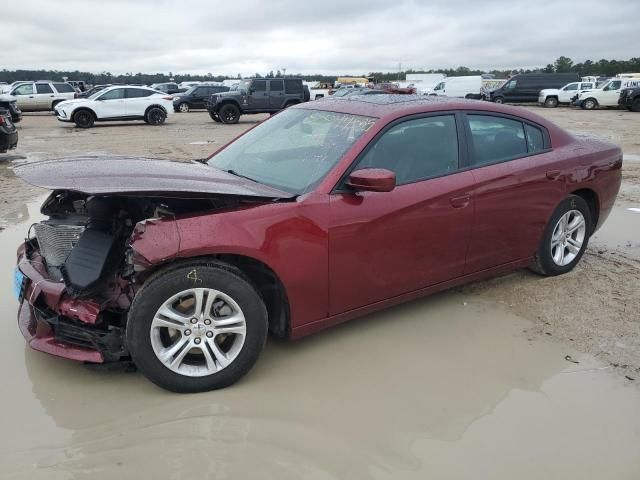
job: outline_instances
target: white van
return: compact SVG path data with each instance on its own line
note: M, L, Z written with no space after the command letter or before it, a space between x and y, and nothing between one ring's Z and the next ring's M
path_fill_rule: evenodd
M622 90L626 88L640 87L640 78L613 78L599 88L585 91L578 94L576 99L574 105L579 106L584 109L591 110L600 107L618 107L618 101Z
M449 97L481 99L482 78L479 74L478 76L470 76L450 77L446 78L435 86L432 90L428 92L428 95L446 96Z

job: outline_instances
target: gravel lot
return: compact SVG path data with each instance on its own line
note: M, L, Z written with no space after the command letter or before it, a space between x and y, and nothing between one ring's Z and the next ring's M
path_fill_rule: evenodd
M151 477L254 478L258 473L265 478L469 478L469 471L476 478L597 478L636 479L640 473L640 216L628 208L640 207L640 115L622 111L592 111L528 107L575 133L600 136L621 145L625 153L622 190L613 215L592 240L584 259L571 274L548 279L523 270L378 313L294 343L270 342L255 370L235 387L202 395L176 396L159 390L138 375L91 371L81 365L35 352L26 347L15 325L15 307L7 274L13 267L13 251L37 212L39 199L47 192L24 185L12 172L11 163L91 152L153 156L176 159L202 158L266 116L244 117L239 125L227 126L212 122L205 111L173 115L163 127L151 127L141 122L102 124L85 131L58 122L51 114L28 114L20 124L19 150L0 157L0 264L0 297L4 321L0 326L0 348L10 361L0 362L0 374L5 381L0 423L10 435L0 436L0 477L13 479L132 478L143 468Z

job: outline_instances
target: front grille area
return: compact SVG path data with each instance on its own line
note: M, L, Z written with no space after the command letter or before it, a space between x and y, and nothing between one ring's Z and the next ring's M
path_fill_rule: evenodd
M52 280L61 281L62 277L61 268L85 229L85 225L66 225L55 223L51 221L45 221L34 225L34 230L40 247L40 251L45 260L47 265L47 269Z

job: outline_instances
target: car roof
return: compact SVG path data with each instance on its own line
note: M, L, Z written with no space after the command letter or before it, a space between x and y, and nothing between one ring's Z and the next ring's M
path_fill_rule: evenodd
M557 129L555 125L538 115L523 108L483 101L440 96L382 94L378 95L353 95L337 98L326 97L322 99L297 105L291 108L313 109L365 116L376 118L386 118L390 119L402 117L407 115L452 110L473 110L499 113L516 116L539 124L552 129Z

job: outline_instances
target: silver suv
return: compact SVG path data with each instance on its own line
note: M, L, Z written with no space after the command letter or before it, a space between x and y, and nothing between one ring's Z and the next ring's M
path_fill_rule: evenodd
M16 97L18 106L23 111L44 111L53 110L56 104L66 100L74 99L76 96L76 91L70 84L63 82L39 81L22 83L14 87L8 94Z

